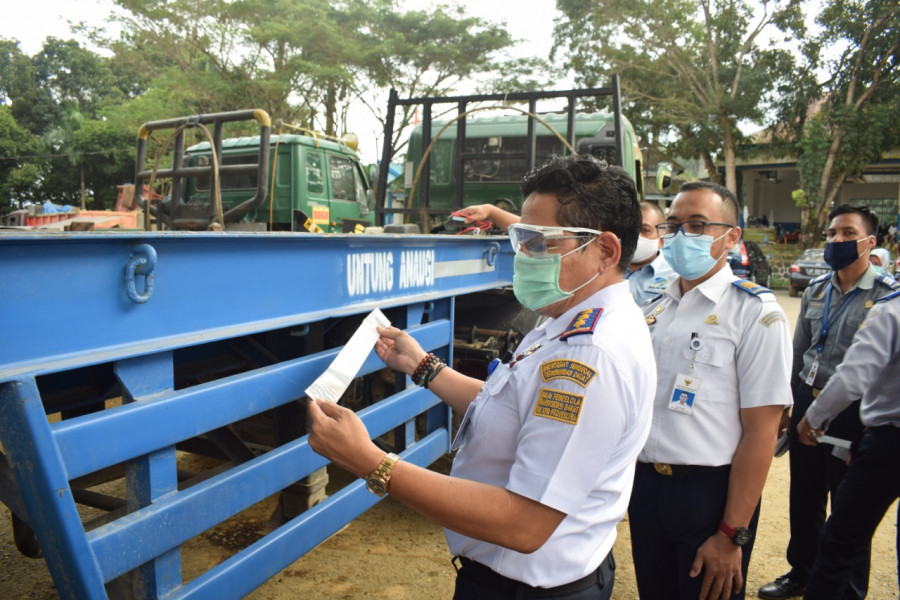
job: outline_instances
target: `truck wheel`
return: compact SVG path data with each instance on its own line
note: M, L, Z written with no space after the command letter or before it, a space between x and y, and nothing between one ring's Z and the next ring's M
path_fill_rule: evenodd
M793 297L797 297L799 294L799 292L797 288L793 286L792 285L789 289L789 296Z

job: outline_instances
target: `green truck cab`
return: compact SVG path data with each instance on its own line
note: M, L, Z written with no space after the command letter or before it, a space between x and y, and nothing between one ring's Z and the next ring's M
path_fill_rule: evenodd
M147 207L161 228L181 230L302 231L333 233L359 232L374 222L374 196L367 172L357 155L355 135L335 138L292 126L282 126L298 132L272 134L268 114L257 109L188 117L145 123L139 132L136 180L151 183L157 178L171 180L171 192L165 200ZM151 133L158 130L173 130L173 167L169 169L148 169L147 142ZM226 122L252 120L260 122L259 135L227 137L224 132ZM209 140L184 148L184 132L189 128L202 128Z
M353 147L344 141L321 138L317 136L291 133L272 136L270 160L272 178L266 185L268 192L263 202L246 214L241 222L251 224L268 224L267 230L296 231L306 223L306 217L325 233L345 233L372 224L374 199L367 176ZM226 210L240 203L257 188L257 173L235 173L221 176L222 204ZM259 137L223 139L221 164L245 164L253 160L260 143ZM192 180L187 189L187 201L209 202L211 177L200 177ZM187 148L186 155L189 164L209 162L211 144L204 142Z

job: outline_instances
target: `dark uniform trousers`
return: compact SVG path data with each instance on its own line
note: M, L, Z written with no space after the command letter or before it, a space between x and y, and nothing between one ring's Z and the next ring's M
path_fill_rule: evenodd
M807 600L857 600L865 597L868 589L859 587L855 575L862 570L859 564L864 563L867 574L872 537L879 523L890 506L900 495L900 428L889 426L868 429L854 448L852 463L833 501L832 511L823 531L821 543L805 596ZM900 530L897 536L897 550L900 557ZM900 558L898 558L898 585L900 585Z
M463 557L454 557L454 567L459 561L460 565L457 571L456 585L453 600L514 600L535 599L558 600L610 600L615 579L615 564L611 550L609 555L604 559L596 570L577 581L551 588L540 588L531 586L504 576L479 563Z
M691 578L689 574L698 549L710 537L716 533L726 505L730 467L681 467L673 465L671 475L660 474L652 464L638 462L634 487L629 507L629 521L637 586L641 600L695 600L699 597L704 574ZM753 545L752 541L742 548L742 571L745 581ZM758 504L748 528L755 533L759 515ZM733 600L744 599L745 587L731 596Z
M813 447L802 444L797 438L797 425L814 399L812 387L801 383L794 391L794 400L789 437L790 487L789 495L790 539L787 551L787 559L791 567L791 578L799 583L807 583L815 561L821 534L826 518L827 501L829 492L833 499L848 468L845 461L832 455L833 445L821 444ZM852 441L861 435L863 427L859 419L859 400L834 418L827 428L828 435ZM852 558L857 567L853 574L854 586L866 590L868 583L870 550L867 548Z

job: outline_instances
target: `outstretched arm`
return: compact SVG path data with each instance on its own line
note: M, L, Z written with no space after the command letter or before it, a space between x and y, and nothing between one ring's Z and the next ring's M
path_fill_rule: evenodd
M564 518L565 514L535 501L502 488L433 472L400 460L392 470L389 487L391 496L432 521L464 535L499 545L523 553L533 552L543 545ZM353 411L324 400L310 400L308 404L310 429L309 444L315 451L356 476L364 477L376 468L386 454L370 440L364 424Z
M467 218L466 223L471 223L475 221L481 221L486 220L490 221L497 227L505 232L510 225L521 221L519 216L504 210L492 204L483 204L470 206L461 209L457 212Z

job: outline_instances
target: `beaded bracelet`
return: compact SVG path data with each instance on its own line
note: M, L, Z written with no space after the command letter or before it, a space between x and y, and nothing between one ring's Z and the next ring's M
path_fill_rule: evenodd
M426 377L423 383L423 388L428 389L430 383L434 380L437 375L446 365L445 363L439 362L435 368L431 370L430 374Z
M432 353L428 353L423 359L416 368L411 377L413 383L419 386L425 386L427 381L429 381L436 374L434 369L438 369L440 365L443 365L442 361Z

